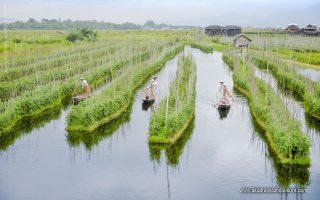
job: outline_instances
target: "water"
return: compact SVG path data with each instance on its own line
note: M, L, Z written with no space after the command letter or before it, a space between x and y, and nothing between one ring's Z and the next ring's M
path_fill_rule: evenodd
M304 169L299 172L276 165L273 156L269 152L260 131L255 128L252 122L246 98L234 92L235 101L226 119L221 120L218 113L210 104L214 104L216 100L216 92L219 87L219 81L224 81L229 88L233 88L232 73L221 59L221 53L206 54L194 49L186 49L184 53L192 53L197 65L197 93L196 110L194 123L186 135L175 145L171 147L148 145L147 140L149 117L156 105L146 111L142 110L141 103L143 88L137 91L131 111L112 126L107 127L97 134L81 138L66 138L65 119L68 109L64 110L59 116L44 125L18 137L0 153L0 199L18 200L23 199L152 199L307 199L317 199L320 194L319 189L320 184L319 163L313 160L311 169ZM293 180L300 183L311 182L307 188L307 194L250 194L240 193L240 187L279 187L279 183L293 186ZM168 94L168 83L175 74L177 58L168 61L164 69L158 73L158 99L162 99Z
M311 80L315 81L320 82L320 71L314 70L315 69L301 68L297 68L297 72L302 75L310 79Z
M302 131L310 137L311 141L311 149L310 151L312 163L311 169L311 183L312 183L310 187L314 187L314 185L319 185L320 183L319 177L320 173L319 174L320 160L320 133L319 128L317 129L310 125L311 122L309 122L305 115L305 111L303 107L300 102L298 102L289 95L285 94L284 90L279 87L275 78L271 74L261 70L255 66L255 73L257 77L267 82L274 90L289 110L294 118L296 118L301 124ZM306 195L307 199L312 198L312 196L308 194Z

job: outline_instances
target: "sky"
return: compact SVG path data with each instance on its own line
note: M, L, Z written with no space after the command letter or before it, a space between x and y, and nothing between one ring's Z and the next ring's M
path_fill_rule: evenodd
M164 23L176 25L188 25L205 26L215 24L226 25L230 24L244 26L242 27L250 26L259 28L266 27L284 27L291 23L296 23L302 26L309 24L315 24L320 25L320 0L219 0L0 0L0 17L9 21L14 20L21 20L25 21L29 18L33 18L37 20L46 19L94 20L117 23L130 22L142 24L147 20L153 20L157 23Z

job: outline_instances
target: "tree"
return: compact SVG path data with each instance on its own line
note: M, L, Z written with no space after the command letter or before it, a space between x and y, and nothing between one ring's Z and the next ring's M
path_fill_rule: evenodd
M79 34L75 32L71 32L67 35L66 40L67 40L71 42L75 42L79 40L80 40Z
M155 22L152 20L147 20L144 24L145 27L150 28L155 28L156 26Z
M97 31L92 29L89 29L85 27L86 28L83 28L72 31L68 34L66 38L68 41L75 42L79 40L94 41L97 39L98 35Z
M37 21L35 19L31 18L30 17L27 23L37 23Z

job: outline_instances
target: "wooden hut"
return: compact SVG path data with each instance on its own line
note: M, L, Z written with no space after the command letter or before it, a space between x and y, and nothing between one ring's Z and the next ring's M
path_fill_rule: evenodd
M287 28L285 30L288 32L286 33L291 33L296 34L294 33L299 33L299 29L300 30L297 24L289 24Z
M238 35L233 41L233 44L234 48L246 48L250 45L249 44L252 40L243 34Z
M228 36L234 36L240 34L241 34L241 27L233 25L228 25L224 27L226 28L225 29L226 31Z
M304 28L301 29L301 32L306 35L318 35L319 33L317 30L317 29L316 25L312 25L310 24Z
M241 27L232 25L224 26L216 25L212 25L205 28L205 33L210 36L223 35L229 36L233 36L241 33Z

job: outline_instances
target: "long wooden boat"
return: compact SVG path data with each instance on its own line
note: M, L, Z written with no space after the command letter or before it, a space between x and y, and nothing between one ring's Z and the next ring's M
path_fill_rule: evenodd
M155 99L142 99L142 103L147 104L151 104L155 102Z
M76 105L80 103L82 101L86 100L86 99L91 97L91 95L87 96L89 95L80 95L73 97L73 104Z

